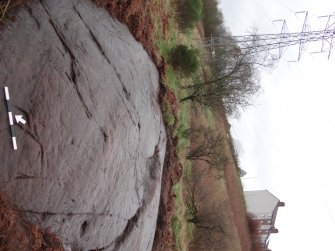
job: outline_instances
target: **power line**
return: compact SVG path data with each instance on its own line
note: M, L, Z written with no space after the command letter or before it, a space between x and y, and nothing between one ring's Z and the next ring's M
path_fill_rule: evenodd
M304 14L305 16L301 31L297 32L289 32L285 19L273 20L273 22L282 22L281 33L254 34L248 35L241 35L235 36L225 35L217 37L212 37L208 38L203 41L203 47L211 49L211 55L218 56L222 53L228 53L224 48L228 43L236 43L242 53L246 52L249 54L254 54L276 50L278 51L277 56L277 60L279 60L287 49L288 48L294 46L298 46L298 55L297 60L292 62L299 61L310 43L321 42L321 50L312 53L328 53L328 60L331 55L335 41L335 17L334 13L327 16L322 16L319 18L323 18L327 17L327 21L324 29L312 31L309 22L309 15L307 11L300 11L295 14ZM232 50L237 50L233 46ZM219 55L215 52L219 52Z

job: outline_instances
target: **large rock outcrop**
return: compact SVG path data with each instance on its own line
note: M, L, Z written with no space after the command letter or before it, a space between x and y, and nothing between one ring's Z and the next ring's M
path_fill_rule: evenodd
M1 162L0 189L18 209L35 222L39 222L44 227L49 227L62 237L64 242L76 250L150 250L153 241L159 201L162 166L165 152L165 132L158 102L159 82L158 72L140 44L135 41L126 27L110 17L104 9L98 8L88 0L29 1L17 14L16 22L7 24L0 32L0 84L9 87L13 114L22 114L28 123L13 126L19 149L13 151L4 95L0 95L0 148Z

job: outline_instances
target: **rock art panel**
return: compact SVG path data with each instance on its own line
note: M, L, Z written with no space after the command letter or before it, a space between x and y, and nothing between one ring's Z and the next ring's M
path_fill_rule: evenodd
M165 152L165 131L158 102L159 78L157 70L140 44L135 41L126 26L111 18L105 10L97 7L88 0L31 1L18 11L16 22L9 22L0 32L0 87L8 86L11 97L11 108L15 114L22 114L27 123L14 125L18 148L15 152L12 145L4 95L0 95L0 120L1 192L22 212L29 218L45 227L51 227L71 249L92 250L150 250L153 241L158 209L162 168Z

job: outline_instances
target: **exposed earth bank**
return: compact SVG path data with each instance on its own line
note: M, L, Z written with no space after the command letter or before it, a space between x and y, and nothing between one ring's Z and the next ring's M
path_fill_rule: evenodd
M158 101L159 79L157 70L140 44L134 40L127 27L112 19L104 9L98 8L88 0L31 1L18 11L15 23L9 22L0 32L0 84L9 87L11 109L14 114L22 114L28 123L13 126L19 150L13 151L4 95L0 95L1 108L0 119L1 191L17 209L34 222L39 222L43 228L51 227L70 248L77 250L151 250L156 224L161 186L161 177L166 145L166 136Z

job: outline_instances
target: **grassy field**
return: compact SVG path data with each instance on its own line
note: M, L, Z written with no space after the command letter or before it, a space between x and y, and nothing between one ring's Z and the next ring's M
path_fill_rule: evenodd
M221 133L225 135L226 141L224 152L228 159L228 161L224 168L224 173L225 189L229 199L229 203L232 213L232 220L237 232L239 238L240 246L241 250L250 250L251 246L249 231L248 227L246 206L244 198L243 189L242 183L238 173L237 167L237 163L233 146L232 141L231 143L232 138L229 131L230 126L225 116L217 117L215 122L216 126Z
M185 215L186 211L187 184L186 177L192 175L199 170L208 169L207 165L198 161L192 162L185 158L188 150L192 145L196 139L188 138L183 136L183 132L188 128L202 125L212 127L225 136L226 142L224 152L228 159L228 164L224 167L223 179L218 179L215 171L211 170L207 172L203 182L201 183L200 190L211 188L209 192L211 194L204 202L204 204L216 203L220 205L224 219L226 223L226 233L223 250L235 251L240 250L250 250L250 240L246 217L246 210L244 201L242 184L237 172L235 156L230 139L229 124L223 112L219 115L212 112L208 109L200 109L197 113L193 112L191 117L191 106L187 103L178 104L177 116L174 116L173 111L169 103L163 101L162 106L162 110L168 125L173 127L173 136L179 140L176 149L179 160L183 167L181 179L174 185L172 191L174 200L173 215L171 226L173 237L173 241L169 248L173 250L199 250L199 246L192 248L193 239L198 230L192 224L187 222ZM183 34L179 29L174 17L175 9L171 1L167 1L167 9L169 18L166 25L167 29L165 33L161 30L162 26L157 25L158 29L155 34L157 46L161 55L166 61L166 84L175 94L178 101L184 96L182 87L193 81L188 78L184 78L174 70L170 62L169 56L172 49L179 43L183 43L193 47L197 47L197 43L193 41L199 41L203 32L203 27L201 23L197 25L198 29L194 29L186 34Z
M202 190L211 187L210 194L204 203L205 205L212 202L220 204L226 223L226 238L223 245L226 251L250 250L250 240L246 217L246 212L241 181L238 175L234 153L230 139L229 124L224 114L219 115L215 114L208 109L201 109L196 113L190 113L191 108L189 104L183 104L178 111L178 125L176 129L175 134L179 139L177 147L178 156L183 166L183 175L179 182L173 186L174 200L174 209L172 226L173 238L172 250L200 250L199 247L192 247L193 238L198 230L191 224L186 221L185 214L187 186L185 180L185 176L190 175L194 172L208 168L206 164L196 161L192 163L185 158L187 150L193 144L192 139L183 137L182 133L185 129L195 127L201 125L212 127L224 135L227 142L225 146L224 153L229 159L223 174L224 179L218 179L215 171L207 172L204 182L200 185ZM174 71L172 67L168 65L167 76L167 82L178 98L182 98L181 87L190 80L181 79ZM168 119L170 125L173 125L171 113L164 114ZM198 31L193 31L192 35L186 37L185 42Z
M190 141L189 138L183 136L183 132L190 127L190 106L188 103L182 104L178 104L177 117L175 118L172 111L168 103L163 101L162 108L163 114L169 126L176 125L173 129L173 136L177 138L178 142L175 149L178 155L179 160L183 167L182 179L174 185L172 190L174 201L174 203L171 226L173 237L172 243L169 245L172 250L188 250L188 244L192 236L192 226L186 223L185 218L184 184L182 181L185 174L190 171L191 165L190 161L185 159L185 150L189 148ZM158 36L158 40L157 42L160 53L167 60L166 77L166 82L169 88L175 93L177 100L181 99L185 93L182 88L192 80L184 77L174 70L170 60L170 52L177 44L182 43L193 46L192 36L196 35L196 32L191 32L185 35L179 31L178 26L174 18L170 18L168 24L168 32L169 36L166 40L159 31ZM175 10L170 2L169 7L169 12L172 17Z

